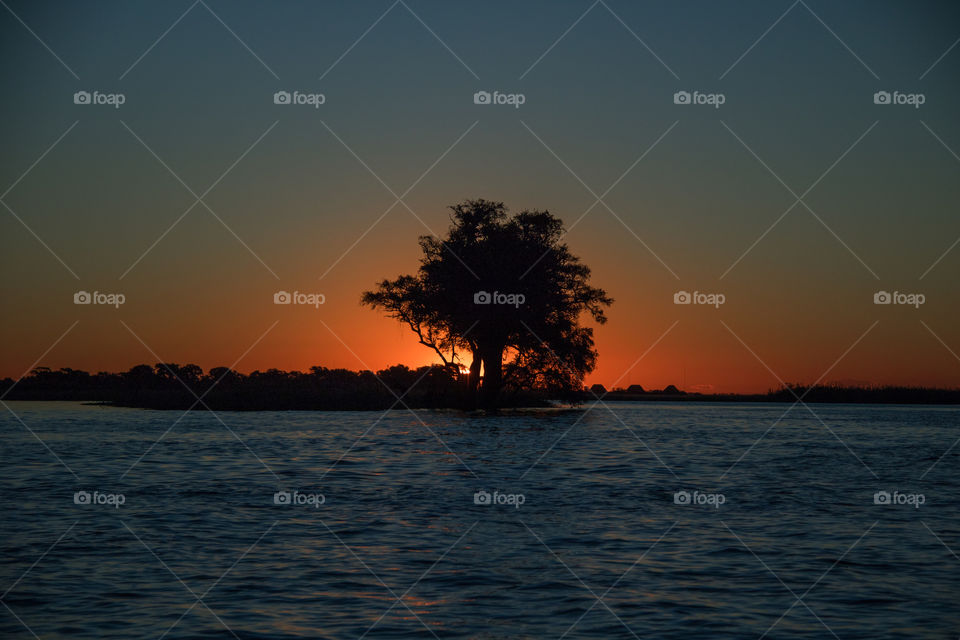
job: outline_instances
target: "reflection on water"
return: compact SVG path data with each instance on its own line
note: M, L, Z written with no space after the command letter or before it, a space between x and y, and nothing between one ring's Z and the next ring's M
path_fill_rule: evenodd
M612 410L519 412L494 418L449 412L331 413L222 413L227 428L209 413L180 413L98 408L69 403L10 403L35 436L9 413L0 418L0 488L3 496L0 637L67 638L377 638L561 638L746 638L956 638L960 630L960 520L956 449L943 456L960 435L956 408L814 405L818 418L800 406L756 442L787 408L782 405L614 404Z

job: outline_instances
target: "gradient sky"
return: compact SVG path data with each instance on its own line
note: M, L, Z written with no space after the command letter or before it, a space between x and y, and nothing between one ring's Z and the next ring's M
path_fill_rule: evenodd
M621 176L616 186L569 233L567 241L616 301L596 335L600 364L588 382L721 391L763 391L784 381L833 381L957 386L960 382L957 275L960 271L960 236L960 89L960 9L952 2L561 2L223 2L8 2L0 11L0 77L6 92L0 108L0 198L67 266L60 263L6 207L0 207L4 312L0 321L0 376L18 377L72 327L38 365L113 371L162 360L210 367L235 363L237 369L414 366L433 361L402 326L358 304L361 292L379 280L417 269L419 234L447 230L447 205L473 196L503 201L513 210L546 208L572 225ZM273 305L274 290L325 293L322 308ZM124 293L122 308L73 305L75 290ZM722 308L673 305L677 290L724 293ZM324 93L320 109L272 103L275 90ZM923 307L873 305L877 290L924 293ZM73 104L77 90L124 93L122 108ZM525 94L522 108L473 104L477 90ZM673 104L678 90L725 94L722 108ZM925 94L923 107L873 104L879 90ZM232 168L203 199L217 217L199 204L158 241L196 199L146 146L199 196ZM430 167L403 202L377 220ZM799 203L751 247L816 181Z

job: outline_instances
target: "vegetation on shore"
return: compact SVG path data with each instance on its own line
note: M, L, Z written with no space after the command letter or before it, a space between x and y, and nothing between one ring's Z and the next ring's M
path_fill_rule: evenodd
M17 382L9 378L0 380L0 394L7 400L64 400L102 402L120 406L158 409L267 410L377 410L413 408L474 408L474 392L450 366L430 366L412 369L400 364L377 372L312 367L309 372L270 370L243 374L220 366L205 372L198 366L160 363L153 366L139 365L124 373L92 373L68 368L53 370L41 366ZM542 388L524 389L507 387L501 396L501 407L543 407L559 402L569 404L588 403L600 398L605 402L630 401L751 402L794 403L799 396L805 402L820 403L960 404L960 390L899 386L790 385L759 394L712 394L688 393L669 386L662 390L618 389L608 392L600 385L572 393Z
M71 400L103 402L119 406L161 409L264 410L384 410L390 408L472 408L473 395L451 366L426 366L415 369L397 365L375 372L313 367L307 372L272 369L244 374L225 367L215 367L205 373L200 366L159 363L153 366L140 364L123 373L94 373L66 368L55 371L45 367L37 368L18 382L8 378L0 382L0 393L10 400ZM504 394L502 406L542 406L547 403L540 394L513 388Z

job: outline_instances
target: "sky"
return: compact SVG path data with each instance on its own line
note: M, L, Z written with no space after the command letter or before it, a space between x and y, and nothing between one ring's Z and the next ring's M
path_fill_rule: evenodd
M960 8L949 2L481 2L155 2L41 3L7 0L0 10L0 135L0 258L4 276L0 282L0 376L18 377L33 366L119 371L143 362L305 370L314 365L376 370L400 362L416 367L435 360L403 326L360 304L361 292L419 266L418 235L446 233L449 205L469 197L503 201L511 210L548 209L567 223L569 248L594 270L592 282L614 297L607 324L594 328L600 363L588 383L725 392L762 392L786 381L960 386L957 274L960 270L960 108ZM324 294L322 306L273 304L276 291ZM123 295L123 305L73 303L78 291ZM474 103L480 91L522 96L522 105ZM722 304L675 304L677 293L721 294ZM277 91L301 97L305 104L275 104ZM899 293L890 304L874 304L877 292Z

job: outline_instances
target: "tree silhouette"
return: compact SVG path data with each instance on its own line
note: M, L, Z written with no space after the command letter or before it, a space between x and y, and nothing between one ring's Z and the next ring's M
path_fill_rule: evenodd
M591 328L579 326L584 311L600 324L606 321L603 308L613 302L604 290L589 286L590 270L563 244L563 221L546 211L523 211L509 217L503 203L468 199L451 207L453 222L445 239L424 235L418 240L423 253L418 273L379 282L375 290L363 293L362 302L408 325L422 344L433 349L447 366L459 364L461 352L472 356L465 382L470 392L480 391L481 404L486 408L496 407L502 388L534 388L565 392L581 389L584 375L594 369L597 357Z

